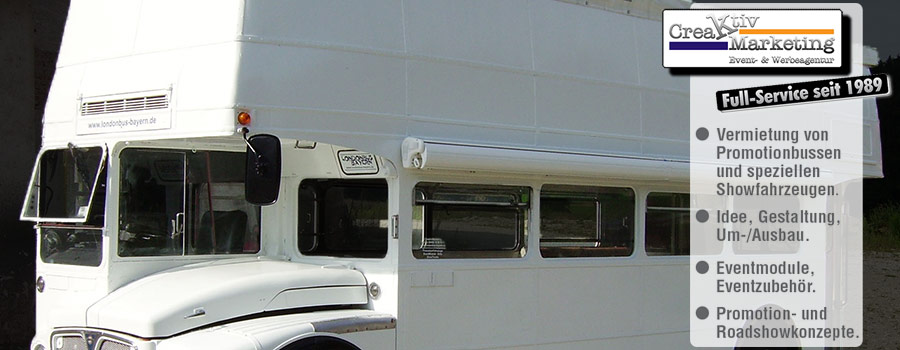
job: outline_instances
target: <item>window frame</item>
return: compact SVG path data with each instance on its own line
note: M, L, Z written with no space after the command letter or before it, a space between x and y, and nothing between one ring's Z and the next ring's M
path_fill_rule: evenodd
M523 259L528 253L529 233L533 211L533 197L534 189L529 185L513 185L489 183L471 183L447 181L418 181L412 189L412 209L411 252L415 260L459 260L482 259ZM516 221L515 246L508 249L461 249L455 250L441 249L438 256L429 255L426 249L426 241L433 220L428 213L436 208L428 206L457 206L463 208L506 208L515 211ZM489 201L465 200L429 199L421 187L430 187L433 194L443 188L448 190L442 194L453 196L487 197L500 198L507 195L516 195L508 203L497 200ZM416 229L416 222L421 222L422 228ZM421 210L421 219L415 218ZM523 195L527 199L522 201Z
M541 210L537 211L540 217L538 230L541 234L537 238L539 254L543 260L584 259L616 259L635 257L637 251L636 246L638 242L637 229L639 225L638 215L638 192L633 186L621 185L576 184L566 183L542 183L539 194L540 206L544 205L544 193L547 192L552 196L560 198L593 199L596 206L595 223L596 231L594 236L598 242L603 238L602 220L603 206L600 197L603 193L603 189L616 190L627 190L631 198L631 208L629 212L630 222L630 244L628 253L620 255L610 254L579 255L577 254L556 256L550 255L545 255L545 248L553 249L566 248L572 248L582 252L588 248L600 248L596 244L590 245L585 243L579 244L564 245L563 239L553 239L554 243L545 246L542 241L544 237L543 227L545 223L545 213ZM593 189L592 195L583 194L575 189ZM575 194L570 197L565 197L566 193ZM572 242L578 242L578 239L573 239Z
M20 214L20 220L25 221L32 221L39 225L43 223L66 224L83 224L87 223L94 205L98 185L103 181L108 188L109 184L109 154L109 150L106 144L93 145L87 144L78 148L100 148L101 155L91 189L91 193L87 205L88 210L83 217L71 217L67 218L59 217L46 217L42 216L39 209L40 205L40 179L41 163L46 153L53 151L66 151L64 147L42 149L36 158L26 192L26 196ZM34 213L29 213L29 208L34 205ZM105 211L105 203L100 203ZM104 174L105 178L101 179Z
M303 178L298 182L294 182L297 191L296 196L296 202L294 210L296 221L294 227L296 230L293 238L295 241L293 245L296 253L298 257L313 259L319 258L330 259L355 259L375 261L387 258L391 249L391 237L393 228L392 223L396 220L392 218L390 206L391 188L390 182L388 179L381 177L327 178L323 177L310 177ZM323 254L306 254L301 250L300 227L301 225L300 216L302 208L302 201L301 199L302 191L301 187L306 180L324 180L340 182L345 182L366 181L370 182L379 181L383 182L386 193L385 204L386 208L385 219L387 223L386 232L384 238L386 246L382 255L370 257L354 256L342 256ZM319 226L318 210L320 205L317 200L315 209L317 218L315 225Z
M651 210L670 212L682 212L688 214L688 223L690 226L691 217L691 201L689 192L661 190L649 190L644 197L644 229L643 246L644 254L650 258L665 258L690 257L690 227L689 225L687 234L688 246L688 253L684 254L677 254L669 252L663 254L653 253L648 249L648 231L650 228L650 223L648 219L648 215ZM653 193L654 194L686 195L688 199L688 207L652 207L647 203ZM674 247L676 238L674 234L670 237L672 246Z
M135 260L152 261L172 261L221 259L258 256L264 252L264 242L262 230L264 210L262 206L256 205L256 221L251 221L248 214L247 229L252 231L254 224L258 230L256 241L256 251L250 252L226 253L222 252L214 253L190 254L188 244L183 245L181 254L165 255L120 255L120 249L121 241L117 235L123 228L120 221L121 212L120 207L124 199L121 192L123 183L122 178L123 167L122 156L124 152L138 151L180 153L188 154L194 152L213 152L243 154L247 151L243 148L229 147L221 145L188 143L168 144L163 145L152 142L134 141L117 145L109 154L109 159L116 161L110 163L110 174L115 171L115 175L109 175L109 181L115 184L115 202L110 202L111 209L107 214L115 213L113 222L117 234L110 239L111 245L109 254L111 259L117 261L131 261ZM184 221L182 234L186 240L188 224ZM186 192L186 181L182 178L182 186ZM183 200L187 201L187 194L185 191ZM186 202L182 205L187 206Z

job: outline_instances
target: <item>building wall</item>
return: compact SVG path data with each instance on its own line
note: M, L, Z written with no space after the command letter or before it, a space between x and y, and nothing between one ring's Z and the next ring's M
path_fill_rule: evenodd
M41 123L44 105L52 78L69 3L69 0L0 0L0 92L0 173L0 301L0 315L4 315L0 327L0 348L27 349L34 332L34 269L35 237L31 224L18 221L20 209L30 175L30 171L40 144Z

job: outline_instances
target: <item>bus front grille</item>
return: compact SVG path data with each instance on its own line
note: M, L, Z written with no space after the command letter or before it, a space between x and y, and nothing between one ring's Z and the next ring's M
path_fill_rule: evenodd
M110 340L105 340L101 342L99 350L130 350L131 346L127 344L116 341Z
M106 331L70 328L68 329L62 329L54 333L51 337L51 350L133 350L132 343L127 336Z
M57 338L54 345L54 350L89 350L86 340L80 336L73 335L71 336L62 336Z

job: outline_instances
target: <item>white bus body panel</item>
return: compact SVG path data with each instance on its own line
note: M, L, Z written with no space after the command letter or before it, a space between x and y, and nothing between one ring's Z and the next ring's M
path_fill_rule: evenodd
M172 89L172 129L108 134L102 138L174 138L233 135L235 116L224 111L235 106L255 112L251 131L280 133L368 150L382 149L387 157L396 152L395 143L387 153L386 140L401 141L406 135L432 140L681 159L688 159L687 76L673 77L659 65L658 22L585 6L545 0L453 3L388 0L347 2L252 1L206 6L176 1L161 1L139 6L139 1L73 2L64 40L54 91L48 104L46 141L98 138L102 136L73 135L80 98ZM346 135L361 135L348 141Z
M678 1L636 1L630 6L595 0L588 6L550 0L507 0L488 3L383 0L340 2L236 0L210 7L197 2L161 1L141 5L140 1L73 2L64 37L56 80L48 103L45 136L46 143L103 138L145 139L235 135L234 107L251 111L254 118L251 130L368 150L396 161L396 144L408 136L434 141L683 160L689 159L688 76L674 76L661 66L659 20L639 16L652 8L679 6ZM73 135L81 99L167 89L172 91L171 128L161 130L92 135ZM873 152L867 164L867 175L880 177L879 160ZM878 129L866 128L870 140ZM636 16L623 14L634 9Z
M384 350L395 349L395 335L393 327L389 320L393 320L392 316L367 310L339 310L277 316L248 320L217 326L167 339L157 342L156 350L220 349L224 350L269 349L276 350L299 340L317 336L325 336L339 338L366 350ZM355 331L336 333L331 332L318 326L334 320L366 320L368 319L377 320L369 330L361 329Z
M190 265L159 273L136 281L116 290L92 306L87 313L87 326L102 329L114 329L121 332L147 338L165 337L206 325L239 317L280 310L339 305L365 305L368 301L365 277L357 271L281 261L258 260L253 258Z
M452 2L396 1L322 4L281 1L252 2L246 9L265 16L248 16L244 26L245 48L238 81L237 104L257 112L256 130L371 150L395 160L396 144L380 152L376 143L391 139L398 143L408 135L428 140L679 159L688 159L688 103L687 76L674 77L661 68L657 34L659 22L577 5L551 1Z
M589 6L550 0L449 1L397 0L312 1L262 0L195 1L73 0L45 116L43 148L107 143L113 160L125 144L161 147L245 147L237 132L236 113L243 110L252 114L251 133L271 133L283 139L285 163L281 196L277 205L263 209L263 238L260 255L281 256L311 264L352 266L380 285L382 296L368 301L370 309L397 317L397 348L688 348L688 257L648 257L643 251L645 198L651 191L688 192L685 163L689 158L688 76L674 76L661 66L660 23L648 8L687 6L677 1L589 1ZM411 254L412 188L420 181L487 183L531 186L535 191L547 183L632 187L635 191L635 254L618 258L542 259L537 234L528 235L528 253L523 259L417 260ZM399 237L388 241L388 255L382 259L348 259L301 256L296 247L297 186L304 178L343 177L330 152L340 149L356 149L378 155L389 187L389 215L399 216ZM85 315L88 306L131 281L168 268L212 258L206 257L123 259L106 252L99 268L66 267L38 262L38 273L67 283L48 280L49 293L38 295L36 343L48 339L51 328L95 325L163 335L176 331L139 324L119 326L104 320L103 307L144 307L105 299ZM85 116L80 112L84 103L161 94L169 96L166 109ZM152 114L170 120L153 129L108 129L84 131L89 118L112 118L106 124ZM865 170L867 176L881 176L880 146L873 102L865 108L870 146ZM104 247L115 247L118 179L110 176ZM408 138L423 140L425 169L405 168L402 144ZM231 325L163 340L159 348L184 341L197 347ZM312 152L292 147L300 139L332 146ZM538 232L539 217L532 217L527 231ZM389 334L393 344L393 331L382 330L357 334ZM532 205L539 209L539 196L533 195ZM192 313L187 302L176 305ZM112 161L110 174L120 171Z
M688 256L647 256L644 252L644 221L637 219L635 231L634 254L626 257L566 258L549 259L540 257L540 236L533 234L527 235L527 255L520 259L485 259L439 260L415 259L410 252L411 239L400 235L400 310L398 314L398 349L493 349L497 348L534 349L692 349L689 338L689 283L685 280L690 264ZM413 173L401 187L412 189L417 182L472 182L530 186L536 191L544 184L567 184L593 186L630 187L635 191L635 217L643 218L646 209L645 200L649 192L688 192L687 184L678 182L578 178L479 174L477 178L447 171L419 172ZM529 217L526 230L532 234L540 227L540 217ZM533 192L531 206L540 208L540 196ZM400 212L412 212L412 206L404 206ZM401 227L410 223L401 219Z

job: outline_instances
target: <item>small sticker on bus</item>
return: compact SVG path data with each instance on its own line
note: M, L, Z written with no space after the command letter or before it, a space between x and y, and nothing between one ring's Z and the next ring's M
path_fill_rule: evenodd
M376 174L379 170L376 158L373 154L365 152L355 151L338 151L338 158L343 172L348 175Z

